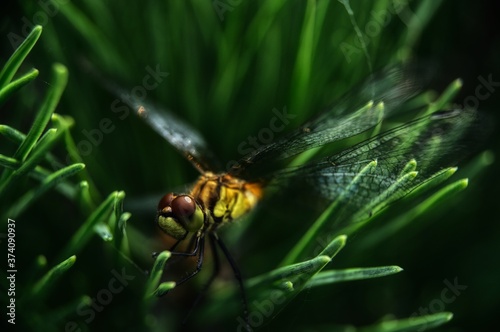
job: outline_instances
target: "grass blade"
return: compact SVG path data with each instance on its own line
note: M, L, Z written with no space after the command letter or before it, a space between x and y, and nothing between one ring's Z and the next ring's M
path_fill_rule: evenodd
M42 32L42 26L36 25L30 33L22 43L15 51L3 67L0 73L0 91L10 82L25 59L30 52L33 47L36 43Z
M24 86L32 81L38 76L39 72L37 69L31 69L30 71L14 81L9 83L4 87L0 91L0 105L2 105L7 99Z
M358 332L390 332L417 331L419 332L429 330L444 324L448 322L453 318L453 314L449 312L441 312L439 313L416 317L412 317L404 319L398 320L385 321L368 327L360 328Z
M82 225L75 233L66 246L62 251L60 255L64 257L67 253L71 253L75 254L79 253L89 240L94 233L94 228L98 223L103 222L107 219L112 209L113 204L117 196L125 195L123 194L125 193L116 191L109 195L107 199L92 213Z
M45 178L37 189L30 190L21 197L9 210L8 215L18 215L24 211L39 198L45 193L49 190L63 181L67 178L79 172L84 169L85 165L80 163L81 164L74 164L66 167L51 174Z
M144 297L143 295L144 306L148 308L151 303L151 300L160 295L161 291L165 291L165 286L162 286L162 290L158 289L159 283L162 277L166 262L170 258L171 254L169 251L163 251L157 257L145 286ZM171 289L175 287L175 283L171 283Z
M73 266L76 260L76 256L73 255L66 259L50 270L34 285L31 291L31 295L25 299L31 301L37 301L41 300L48 291L54 284L62 275L66 271Z
M383 266L379 267L359 268L353 268L337 270L333 270L323 271L314 276L309 282L307 286L310 287L316 287L326 285L333 283L346 281L361 280L386 276L397 273L398 273L404 270L398 266Z
M15 153L15 159L24 160L33 148L36 142L40 137L59 101L62 94L66 86L68 75L67 68L60 64L55 64L52 69L52 75L51 84L44 100L38 112L34 122L24 141Z
M288 265L293 263L304 253L306 248L317 238L322 227L329 221L331 217L339 207L344 195L340 195L338 199L331 203L312 225L304 235L290 251L283 261L280 264L280 266ZM345 189L344 193L348 193L350 189L356 186L356 183L362 179L363 174L369 173L377 164L375 160L366 165Z

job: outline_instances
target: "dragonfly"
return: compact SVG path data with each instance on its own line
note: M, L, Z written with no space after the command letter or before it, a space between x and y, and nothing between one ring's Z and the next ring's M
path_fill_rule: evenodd
M206 287L214 280L220 267L217 246L222 251L232 268L242 294L243 310L248 326L248 305L240 270L217 232L221 227L237 221L255 209L272 187L290 193L296 189L307 193L325 206L337 200L341 206L335 218L345 224L372 217L374 200L385 206L402 197L429 180L444 167L453 166L464 158L472 140L470 132L477 117L475 111L460 108L427 112L420 106L413 108L406 105L423 90L421 83L414 78L414 70L403 67L392 67L373 75L365 82L305 123L275 141L254 150L227 169L217 168L217 159L200 133L178 117L141 102L133 102L132 105L143 120L186 158L200 174L190 191L183 193L169 192L159 200L156 213L156 223L160 230L174 238L176 242L170 250L172 255L197 257L196 268L176 283L177 287L195 276L202 270L206 241L211 247L215 261L215 269ZM361 136L360 141L333 153L332 145ZM292 163L309 151L318 151L300 164ZM189 241L188 251L174 251L181 241ZM411 120L400 122L391 120L411 116ZM405 174L412 174L409 181L400 181Z

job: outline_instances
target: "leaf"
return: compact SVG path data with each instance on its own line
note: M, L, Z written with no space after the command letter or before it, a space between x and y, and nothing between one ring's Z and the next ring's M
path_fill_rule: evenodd
M275 315L280 311L308 285L309 281L320 272L345 245L347 237L342 235L332 240L316 257L302 262L282 267L253 278L248 281L246 285L248 292L256 298L251 303L253 304L265 301L273 301L273 315Z
M76 260L76 256L74 255L68 258L57 265L47 272L33 287L30 292L30 296L24 297L25 301L39 301L43 299L49 290L55 283L67 270L73 266Z
M116 191L109 195L107 199L93 212L74 234L71 238L69 242L66 246L61 252L60 256L64 256L68 253L76 254L80 252L87 243L95 231L94 228L98 223L103 222L108 218L110 213L112 209L113 204L117 196L123 196L125 193Z
M3 67L0 73L0 90L3 90L12 79L26 57L28 55L40 36L42 31L42 26L36 25L30 33L22 43L15 51Z
M341 195L328 206L325 210L316 220L308 230L289 252L285 259L279 264L282 266L290 264L296 261L298 257L304 253L307 247L317 239L320 231L335 213L341 204L342 200L349 194L349 190L355 187L357 182L361 180L363 175L369 173L376 167L377 163L375 160L367 164L354 178Z
M67 83L68 75L66 67L60 64L55 64L52 68L52 75L51 84L44 100L39 110L32 126L25 139L14 155L15 158L24 161L27 156L31 151L40 137L58 103Z
M58 103L66 85L68 75L67 70L63 65L55 64L52 69L52 83L40 108L33 123L32 127L19 147L13 157L21 162L20 169L15 171L9 169L4 171L0 179L0 195L5 192L19 177L32 169L37 165L54 143L57 136L55 128L50 130L39 140L54 110ZM37 146L36 150L29 159L27 155ZM15 137L12 130L9 131L10 137Z
M11 96L20 89L32 81L38 76L39 72L35 69L31 69L28 73L24 74L19 78L9 83L3 88L0 91L0 106Z
M368 279L381 277L401 272L403 269L398 266L382 266L380 267L358 268L353 268L338 270L333 270L323 271L314 276L309 282L307 286L310 287L316 287L326 285L333 283L339 282Z
M81 171L86 166L83 164L73 164L57 171L47 176L42 182L38 188L32 189L27 192L15 203L12 206L9 210L8 215L19 215L50 189L56 186L67 178Z
M159 283L162 277L166 262L170 258L171 254L169 251L162 251L157 257L154 264L149 277L146 283L145 288L143 299L144 303L146 307L150 305L150 301L156 297L163 295L167 291L175 287L175 282L169 282L159 288Z
M449 312L442 312L423 316L416 316L404 319L398 320L383 321L383 322L359 329L359 332L392 332L415 331L419 332L429 330L444 324L448 322L453 318L453 314Z

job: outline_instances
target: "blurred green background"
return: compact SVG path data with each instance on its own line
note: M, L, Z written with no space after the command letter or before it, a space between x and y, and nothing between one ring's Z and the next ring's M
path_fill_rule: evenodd
M112 120L113 131L93 137L101 142L81 155L87 169L70 181L89 180L93 200L97 205L114 190L126 191L125 210L133 212L128 227L132 259L138 267L125 265L136 278L87 324L71 303L84 294L94 297L120 267L112 258L114 251L96 236L81 252L74 267L63 277L41 307L43 316L31 319L29 310L18 312L19 323L43 331L44 317L54 323L45 329L63 330L67 321L75 321L82 330L144 330L148 324L140 307L142 286L153 263L149 252L165 249L153 223L156 202L166 191L191 183L198 175L187 162L136 117L116 111L115 96L107 92L91 70L128 91L141 84L150 67L168 73L155 88L147 91L147 99L172 111L200 131L223 162L240 158L237 145L267 126L275 108L296 115L286 130L295 128L371 73L346 9L339 1L160 1L125 3L111 0L99 1L19 2L5 5L0 24L1 64L7 60L20 37L25 37L34 23L43 25L43 34L20 71L35 67L41 72L38 78L5 104L0 111L0 121L27 133L50 80L51 67L56 61L68 67L69 83L55 112L75 118L72 134L76 145L89 138L87 133L96 131L104 117ZM442 331L481 331L494 322L500 304L499 225L497 162L479 171L467 166L462 176L474 175L467 190L372 249L356 250L356 243L362 243L363 232L352 240L331 265L334 269L358 266L400 265L406 271L390 277L334 285L304 292L260 330L318 330L328 324L370 325L388 314L400 319L434 306L445 286L444 279L468 286L453 302L439 309L455 313L452 321L438 328ZM500 43L495 4L463 1L411 1L396 13L393 1L356 1L351 4L355 19L362 32L371 31L365 43L374 70L413 56L430 62L438 68L432 88L441 92L455 77L463 78L464 87L455 99L458 105L475 93L481 77L500 82ZM19 216L7 216L16 220L19 272L17 282L20 294L33 279L30 268L39 254L46 256L49 267L58 263L60 250L90 213L53 190ZM251 227L237 226L222 233L246 277L254 276L275 267L286 253L288 237L294 242L299 236L279 222L279 211L258 211L266 220L255 220ZM194 281L171 293L154 308L157 325L172 329L169 320L186 315L202 281ZM233 330L237 321L223 315L204 321L203 310L211 301L205 301L193 312L187 330ZM478 107L498 119L499 91L493 91ZM29 180L1 204L3 210L37 181ZM486 146L499 155L499 133L495 130ZM61 144L53 152L64 162L67 153ZM2 138L2 155L16 150ZM224 268L222 280L231 281L230 269ZM243 233L243 238L230 237L231 232ZM237 298L227 306L239 306Z

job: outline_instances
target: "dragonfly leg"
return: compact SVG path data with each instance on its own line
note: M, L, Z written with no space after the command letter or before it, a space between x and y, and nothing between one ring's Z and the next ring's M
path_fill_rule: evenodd
M188 319L192 312L206 293L220 271L220 259L219 254L217 250L216 245L214 238L210 235L209 242L213 256L214 265L212 273L206 283L200 291L193 303L188 313L183 321L183 325L185 325Z
M244 320L246 325L245 327L247 331L252 331L249 322L249 317L248 304L245 290L242 277L239 269L236 263L230 254L229 251L221 239L217 235L215 232L210 234L211 239L218 244L228 261L233 271L235 277L238 282L242 298L243 310Z
M191 248L194 241L194 248L192 252L170 252L178 258L182 257L186 257L198 255L198 260L196 269L192 273L185 277L180 280L181 281L176 282L176 286L177 286L187 281L196 275L201 269L203 263L204 247L204 237L196 237L191 240L190 246ZM160 295L162 296L166 295L170 292L168 291ZM171 249L175 248L180 241L178 241Z
M195 247L192 253L185 253L179 252L171 253L181 256L193 256L198 255L197 265L195 270L177 282L176 283L176 287L191 279L193 277L200 272L201 269L203 264L204 251L204 247L205 237L197 237Z
M173 251L182 240L178 240L169 250L171 252ZM152 254L152 258L155 259L157 258L160 253L161 252L153 252Z

